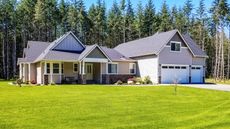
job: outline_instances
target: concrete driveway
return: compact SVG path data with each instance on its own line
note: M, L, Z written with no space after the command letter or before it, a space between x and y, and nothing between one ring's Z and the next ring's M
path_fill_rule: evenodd
M218 90L222 91L226 91L230 92L230 85L222 84L183 84L183 86L188 87L200 88L205 89Z

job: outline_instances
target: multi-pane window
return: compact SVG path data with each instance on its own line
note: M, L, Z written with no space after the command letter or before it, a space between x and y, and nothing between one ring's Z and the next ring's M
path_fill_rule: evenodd
M73 72L78 72L78 65L79 64L75 63L73 65Z
M181 46L180 42L171 42L171 51L178 51L179 53Z
M129 66L129 71L131 74L135 74L136 72L136 64L134 63L130 63Z
M112 74L116 74L117 72L117 64L108 64L108 73Z
M58 74L59 72L59 63L53 63L53 73L54 73Z
M46 66L46 72L49 73L50 73L50 63L47 63Z

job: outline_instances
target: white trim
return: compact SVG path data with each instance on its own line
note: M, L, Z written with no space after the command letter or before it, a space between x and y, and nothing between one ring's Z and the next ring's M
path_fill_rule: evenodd
M136 73L137 69L136 71L137 67L136 63L129 63L129 74L136 74ZM131 70L130 65L135 65L134 69L134 73L131 73L130 70L130 68Z
M97 47L104 55L111 63L112 61L109 57L101 48L101 47L96 44L95 45L88 53L87 53L82 57L83 58L79 60L81 61L85 58ZM97 59L99 58L94 58Z
M82 74L85 74L85 63L86 62L82 61Z
M84 58L84 61L87 62L93 63L96 62L100 63L101 62L108 62L108 59L104 59L96 58Z
M28 63L28 81L31 81L31 65L32 64Z
M181 46L181 42L175 41L170 41L170 52L182 53L181 52ZM173 51L172 48L172 43L177 44L179 44L180 45L179 49L180 47L180 50L178 51Z
M108 63L107 64L107 69L108 74L112 74L117 75L118 73L118 68L119 70L118 63L114 62L110 62ZM108 70L109 72L108 68L110 68L108 66L109 64L113 64L117 65L117 68L116 73L109 73Z
M50 62L50 84L53 83L53 62Z
M100 85L102 82L102 63L100 63Z
M79 62L79 74L82 74L81 62Z

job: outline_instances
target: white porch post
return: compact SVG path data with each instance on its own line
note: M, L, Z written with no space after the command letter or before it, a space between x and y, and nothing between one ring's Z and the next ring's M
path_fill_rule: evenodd
M31 63L28 63L28 81L31 81Z
M47 74L47 62L45 62L44 65L44 74Z
M82 74L85 74L85 63L86 62L82 61L83 64L82 69Z
M102 83L102 63L100 63L100 83Z
M20 63L19 66L19 77L21 80L23 75L22 74L22 63Z
M79 74L82 74L81 63L82 62L77 63L79 64Z
M50 63L50 83L53 83L53 63Z
M108 74L108 63L106 61L106 74Z
M26 68L25 63L23 63L23 77L22 75L23 79L23 82L27 81L26 80L26 76L25 75L26 73L25 68L25 66Z
M62 81L62 62L59 62L59 80L61 84Z

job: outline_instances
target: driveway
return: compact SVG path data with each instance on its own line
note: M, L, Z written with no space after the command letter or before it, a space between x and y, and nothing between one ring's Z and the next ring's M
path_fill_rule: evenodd
M200 88L205 89L218 90L222 91L226 91L230 92L230 85L222 84L186 84L182 86L189 87Z

